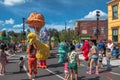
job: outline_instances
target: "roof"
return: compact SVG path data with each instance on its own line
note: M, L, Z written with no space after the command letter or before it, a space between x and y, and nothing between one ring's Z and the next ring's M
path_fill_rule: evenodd
M116 1L120 1L120 0L112 0L108 2L107 1L107 5L111 3Z

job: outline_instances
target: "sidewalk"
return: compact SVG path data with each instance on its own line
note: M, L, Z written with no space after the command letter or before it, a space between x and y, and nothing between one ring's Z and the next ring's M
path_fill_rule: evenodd
M112 66L120 66L120 59L111 59L111 62L110 62ZM79 56L79 58L80 60L84 60L84 58L82 54ZM104 56L103 60L103 64L106 65L106 58Z

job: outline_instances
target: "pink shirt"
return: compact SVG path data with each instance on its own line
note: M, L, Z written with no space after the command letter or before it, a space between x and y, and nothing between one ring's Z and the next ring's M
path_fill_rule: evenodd
M69 71L68 64L68 62L65 62L64 65L64 71Z

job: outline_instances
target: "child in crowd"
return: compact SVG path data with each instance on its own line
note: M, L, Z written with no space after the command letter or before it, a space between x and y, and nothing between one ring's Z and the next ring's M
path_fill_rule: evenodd
M23 69L23 67L25 63L25 61L23 57L20 57L19 65L20 73Z
M65 80L68 80L69 76L69 72L68 63L68 59L66 59L66 62L64 64L64 68L65 78L64 76Z
M102 68L103 68L102 60L103 60L104 48L105 45L102 39L99 39L101 40L97 43L97 47L99 52L99 67Z
M3 50L1 48L0 50L0 74L1 76L4 75L5 71L5 55Z
M103 54L100 50L99 53L99 67L102 68L103 68L103 62L102 64L103 58Z
M108 48L107 47L106 54L107 66L107 70L111 70L110 60L112 57L112 55L110 54L112 54L110 49Z
M75 46L73 46L75 45L71 46L70 51L72 51L68 54L69 64L70 76L70 80L73 80L73 75L75 78L75 80L78 80L78 66L80 66L80 63L78 54L75 50Z

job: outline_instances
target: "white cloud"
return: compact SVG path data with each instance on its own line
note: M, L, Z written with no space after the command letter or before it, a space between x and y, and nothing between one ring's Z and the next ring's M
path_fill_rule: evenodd
M59 31L63 30L64 28L65 30L65 24L46 24L45 26L47 29L52 28L57 29ZM66 25L66 29L71 28L69 29L73 29L73 25Z
M49 29L49 28L53 28L59 30L65 29L65 25L53 24L46 24L45 27Z
M0 1L0 3L8 6L12 6L22 4L23 4L28 0L3 0L5 1Z
M97 11L101 12L99 13L100 15L99 19L102 20L106 20L107 18L107 13L104 12L100 10L96 10L89 12L89 14L83 17L81 20L96 20L96 11Z
M5 24L14 24L14 20L11 18L9 20L5 20Z
M18 25L14 25L13 28L22 28L23 26L23 24L16 24Z
M1 31L8 30L5 28L3 28Z
M22 31L22 29L12 29L14 28L10 29L11 28L7 29L8 33L9 31L13 31L17 33L23 32Z
M0 26L2 26L4 22L5 21L1 21L0 19Z
M69 20L68 23L72 23L73 21L74 20Z

